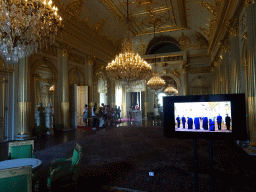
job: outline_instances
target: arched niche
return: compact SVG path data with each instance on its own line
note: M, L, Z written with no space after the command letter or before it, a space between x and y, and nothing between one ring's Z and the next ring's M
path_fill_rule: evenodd
M173 52L177 52L182 51L182 49L178 42L172 37L170 36L160 36L155 38L150 41L146 50L146 55L155 54L168 53Z
M190 95L204 95L209 94L210 88L211 86L209 80L207 78L203 77L200 75L196 76L198 77L193 78L189 84L190 86Z
M107 78L104 72L103 71L99 71L95 73L94 78L94 87L96 92L98 96L98 98L97 99L99 103L102 103L107 104L107 95L108 83Z
M40 59L35 61L32 65L30 75L31 73L31 94L30 92L31 98L31 103L32 109L35 116L38 107L41 102L43 106L44 107L49 107L49 105L53 107L53 109L56 103L55 101L56 95L56 82L58 78L58 73L57 69L52 62L51 62L46 58L43 59Z

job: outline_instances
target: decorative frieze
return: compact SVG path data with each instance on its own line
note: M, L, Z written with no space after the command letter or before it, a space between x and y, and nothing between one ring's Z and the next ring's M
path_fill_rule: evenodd
M206 67L198 67L190 68L189 71L190 74L201 73L210 73L211 67L212 66L208 66Z
M58 47L54 45L52 45L46 48L41 49L42 54L43 53L57 57L58 49Z
M77 54L73 52L69 52L68 56L68 60L72 61L79 64L85 65L85 58L84 57Z

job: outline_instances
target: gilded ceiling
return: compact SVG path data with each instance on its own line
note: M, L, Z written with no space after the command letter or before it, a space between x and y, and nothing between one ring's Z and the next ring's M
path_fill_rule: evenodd
M156 26L156 33L164 33L173 37L178 41L182 41L184 49L189 46L195 47L206 48L215 37L216 30L220 30L219 25L220 16L227 7L231 9L234 8L238 4L239 0L157 0L129 0L129 18L131 22L131 28L135 36L139 36L138 41L143 38L149 35L152 37L154 30L154 22ZM53 0L60 9L63 16L69 22L78 22L80 26L91 30L93 34L115 44L123 38L126 31L125 25L127 16L127 0ZM187 37L191 37L193 35L197 45L193 44ZM202 36L206 39L201 38Z

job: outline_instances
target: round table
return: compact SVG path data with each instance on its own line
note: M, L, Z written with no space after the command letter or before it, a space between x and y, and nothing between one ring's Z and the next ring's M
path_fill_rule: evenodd
M21 159L16 159L1 161L0 164L0 170L2 169L6 169L11 168L25 166L32 165L32 169L34 169L41 165L42 161L38 159L32 158L25 158Z

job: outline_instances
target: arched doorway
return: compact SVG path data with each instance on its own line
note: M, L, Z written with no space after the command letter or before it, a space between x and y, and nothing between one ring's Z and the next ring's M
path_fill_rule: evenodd
M48 59L44 58L44 59L37 60L33 65L31 69L31 99L33 118L35 120L33 124L37 125L38 127L39 123L39 118L37 117L38 113L37 110L39 106L41 106L45 109L44 113L50 115L51 112L51 118L50 116L48 117L52 119L51 120L47 118L46 123L46 127L51 128L53 128L54 120L53 118L56 113L56 93L55 95L56 89L56 83L58 76L57 70L53 63L51 63Z

